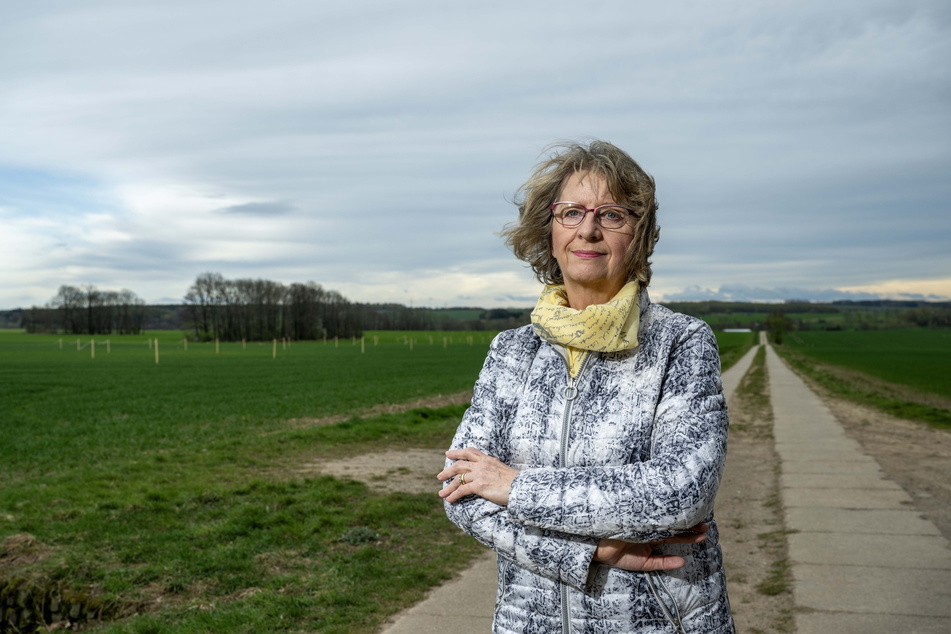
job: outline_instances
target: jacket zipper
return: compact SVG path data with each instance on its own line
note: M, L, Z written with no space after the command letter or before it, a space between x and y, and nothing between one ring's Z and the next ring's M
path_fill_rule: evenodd
M559 466L563 468L567 467L568 433L574 401L578 393L575 381L580 378L586 367L591 354L590 350L584 358L575 377L571 377L570 368L565 360L568 373L568 381L563 391L566 402L563 416L559 460ZM562 634L571 634L571 617L569 603L569 587L564 582L560 582L561 613L562 619Z

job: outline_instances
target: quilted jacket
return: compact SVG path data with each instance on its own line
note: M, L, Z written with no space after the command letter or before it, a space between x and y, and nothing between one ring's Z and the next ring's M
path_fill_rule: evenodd
M530 326L503 332L494 341L475 387L473 400L453 440L452 448L473 446L520 470L514 481L507 508L473 495L445 507L451 521L499 554L499 579L493 633L733 633L713 506L725 458L728 417L720 380L718 351L713 333L705 323L651 303L642 291L638 349L614 353L590 353L576 379L570 379L563 351L538 337ZM712 525L703 544L662 546L662 552L684 556L688 564L679 570L654 573L631 572L591 562L597 542L604 537L636 542L654 541L685 530L703 521Z

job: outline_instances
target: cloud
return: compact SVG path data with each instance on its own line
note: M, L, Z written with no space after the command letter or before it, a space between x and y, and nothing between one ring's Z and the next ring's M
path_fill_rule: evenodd
M825 302L841 300L869 300L878 299L877 295L872 293L843 291L836 289L776 288L763 288L740 285L724 285L715 290L693 286L674 293L664 293L662 301L696 301L757 302L763 303L782 302L790 300Z
M273 216L286 214L295 211L295 206L287 202L275 201L267 201L263 202L253 202L234 205L218 209L218 213L227 214L238 214L256 216Z
M769 303L796 300L815 302L829 302L846 300L857 301L882 299L944 302L951 301L951 279L935 284L927 284L928 287L940 288L941 292L918 292L919 285L912 281L905 282L906 286L896 287L895 283L876 284L865 287L831 289L827 288L764 288L741 285L724 285L715 290L698 286L693 286L674 292L666 292L660 296L663 301L700 301L755 302Z
M586 7L555 0L542 13L523 3L458 4L427 1L408 7L367 0L344 3L250 2L175 1L147 4L97 0L66 4L40 0L11 7L0 27L3 142L0 153L0 308L47 300L62 282L131 288L148 300L181 296L201 271L293 282L312 279L364 302L393 292L371 280L426 280L411 293L441 306L463 297L442 275L465 287L487 307L530 298L536 287L496 234L517 213L508 201L546 145L559 138L602 137L629 151L658 180L662 234L655 258L656 294L684 293L686 289L851 289L868 294L885 280L928 280L951 267L951 138L951 80L944 60L951 56L951 8L939 1L857 0L754 4L733 0L643 6L612 0ZM595 33L611 46L591 45L584 33ZM497 288L482 288L479 279L493 280Z

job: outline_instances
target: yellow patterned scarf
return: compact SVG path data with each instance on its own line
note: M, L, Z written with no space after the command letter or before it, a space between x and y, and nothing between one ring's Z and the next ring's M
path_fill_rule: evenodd
M627 283L614 298L604 304L591 305L583 310L576 310L569 307L564 285L551 285L545 287L531 316L533 327L538 335L549 342L564 346L568 351L568 361L570 374L575 377L588 351L611 352L633 349L638 345L637 336L639 321L639 284L635 281Z

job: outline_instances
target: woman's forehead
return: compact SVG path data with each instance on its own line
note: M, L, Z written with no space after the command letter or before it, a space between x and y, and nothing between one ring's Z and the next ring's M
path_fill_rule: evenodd
M577 171L566 177L561 186L560 191L564 192L570 189L574 191L581 191L592 194L598 197L611 194L610 188L606 178L602 175L598 173L586 170L582 171Z

